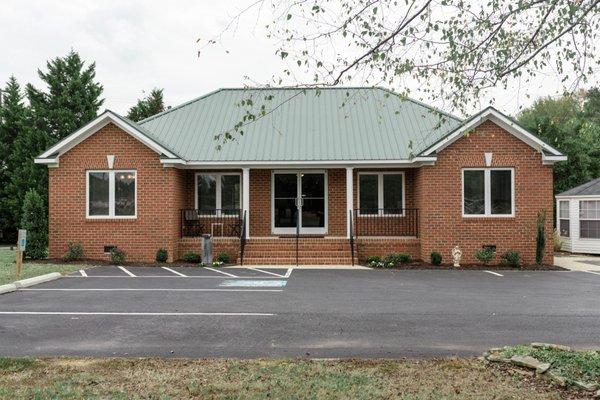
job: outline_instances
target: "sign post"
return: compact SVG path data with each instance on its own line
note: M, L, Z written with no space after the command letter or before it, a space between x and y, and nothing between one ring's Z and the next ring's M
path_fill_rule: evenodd
M18 239L16 255L16 275L18 279L22 272L23 254L26 249L27 239L27 231L23 229L18 229Z

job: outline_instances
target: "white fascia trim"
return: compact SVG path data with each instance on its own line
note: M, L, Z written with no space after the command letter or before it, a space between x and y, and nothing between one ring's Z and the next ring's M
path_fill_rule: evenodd
M49 165L53 164L57 164L59 160L58 161L58 157L56 158L35 158L34 161L35 164L45 164Z
M186 168L200 168L204 167L209 168L284 168L291 166L296 166L305 167L307 166L316 168L341 166L350 167L411 167L425 165L433 165L437 159L436 155L427 157L416 157L411 160L357 160L353 161L347 160L333 160L329 161L323 160L315 161L311 160L303 161L204 161L187 161L180 159L162 159L161 163L165 165L180 166Z
M463 136L464 133L473 129L488 119L494 122L518 138L537 150L546 150L558 157L565 157L561 152L544 142L523 128L516 124L507 117L493 108L485 109L480 115L473 117L471 121L460 127L441 141L423 152L424 157L430 155L448 146ZM563 161L562 159L555 161Z
M563 161L567 161L568 157L564 155L547 155L543 153L542 154L542 163L545 165L552 165L557 162Z
M125 123L122 119L112 112L108 110L89 123L53 146L38 157L36 158L35 162L41 164L48 163L41 161L55 154L60 154L54 159L57 163L59 156L63 154L95 133L103 127L112 122L120 128L159 154L163 154L172 158L178 157L157 143L141 132L130 125Z
M600 195L596 194L594 195L556 195L555 198L558 199L562 200L573 199L583 199L596 200L600 200Z

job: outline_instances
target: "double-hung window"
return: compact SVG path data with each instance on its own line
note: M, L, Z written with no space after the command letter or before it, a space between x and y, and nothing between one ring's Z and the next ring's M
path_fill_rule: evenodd
M514 216L514 170L511 168L468 168L463 170L463 216Z
M404 172L365 172L358 175L359 181L359 211L360 215L404 215L404 195L405 191L404 176Z
M600 200L586 200L584 201L580 201L580 238L595 239L600 239Z
M135 218L137 214L136 197L136 170L101 170L99 171L87 171L87 195L86 214L87 218Z
M559 201L559 228L560 236L565 237L570 237L570 228L569 201L561 200L563 201Z
M196 207L201 215L235 215L239 214L241 194L241 175L238 173L198 173L196 176Z

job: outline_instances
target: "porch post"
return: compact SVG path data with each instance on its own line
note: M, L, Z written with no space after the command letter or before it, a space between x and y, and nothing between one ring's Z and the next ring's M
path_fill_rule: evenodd
M350 238L351 214L353 210L353 167L346 167L346 197L347 209L346 213L347 223L347 237Z
M250 219L249 210L250 185L249 178L249 168L242 168L242 208L242 212L246 214L245 227L245 235L247 239L250 235L249 234L249 217Z

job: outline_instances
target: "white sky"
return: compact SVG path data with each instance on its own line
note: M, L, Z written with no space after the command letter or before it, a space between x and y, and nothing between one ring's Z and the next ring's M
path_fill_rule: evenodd
M234 0L122 1L117 0L93 1L2 0L0 8L0 82L5 82L13 73L22 85L29 82L39 87L43 87L37 75L37 68L45 69L46 61L57 56L65 56L71 48L78 51L84 60L97 62L97 79L104 87L105 107L123 114L147 91L155 87L164 88L166 105L176 105L221 87L238 87L252 82L265 83L284 68L282 62L275 53L276 44L266 39L261 28L265 22L250 18L240 21L236 30L225 35L222 46L209 47L198 57L200 46L195 40L212 38L221 31L238 11L249 4L251 0ZM498 90L492 92L496 99L495 106L504 112L515 114L521 107L529 105L533 99L526 96L556 95L563 92L558 77L551 73L541 77L527 87L515 83L508 91ZM483 98L480 103L481 109L489 104L489 98ZM418 93L413 93L413 97L419 98Z

